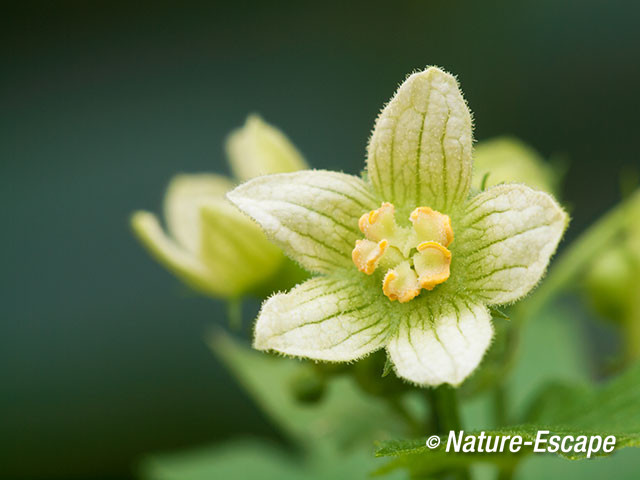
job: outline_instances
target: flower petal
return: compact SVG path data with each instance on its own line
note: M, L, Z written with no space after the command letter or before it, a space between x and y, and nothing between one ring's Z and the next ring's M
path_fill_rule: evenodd
M436 386L445 383L458 385L477 367L490 343L493 333L490 314L484 306L467 302L461 299L456 299L439 307L431 306L427 308L415 309L401 321L396 332L387 346L388 353L398 375L416 384Z
M228 194L228 198L239 208L258 222L273 241L283 249L285 253L311 271L326 273L338 268L353 268L351 256L356 240L363 237L358 228L358 220L363 213L380 205L367 190L364 182L358 177L335 172L313 170L259 177L241 185Z
M273 275L280 266L284 257L280 249L269 241L258 225L245 215L239 211L224 198L216 201L212 201L200 208L200 213L202 228L201 237L200 257L216 277L228 284L238 294L244 292Z
M291 355L329 361L352 361L382 347L386 341L389 324L386 307L381 301L381 296L373 294L352 276L342 277L333 275L314 278L298 286L288 293L275 295L266 301L263 305L256 324L255 332L254 347L261 350L272 350Z
M220 175L201 173L203 174L183 174L177 175L171 180L165 196L164 205L165 217L168 231L184 248L194 253L198 252L201 238L200 229L199 207L211 200L218 200L223 198L227 191L231 190L234 186L230 180Z
M233 286L219 277L213 276L208 266L203 263L195 254L183 248L165 234L156 216L148 212L138 211L131 217L131 225L136 235L157 261L163 265L191 287L205 293L216 296L230 295L234 293Z
M226 146L230 165L235 175L241 182L261 175L290 172L308 168L307 164L297 149L281 131L265 122L258 115L250 115L247 119L245 125L231 133L227 140Z
M515 301L528 293L541 278L563 234L568 222L568 216L551 196L522 185L501 185L492 188L474 197L468 204L460 227L461 233L454 258L458 258L464 263L466 272L465 285L490 304L501 304Z
M370 179L382 198L398 205L429 206L442 212L466 199L470 184L472 149L472 125L471 116L454 77L435 67L431 67L423 71L412 75L402 84L397 92L378 117L368 148L367 166Z

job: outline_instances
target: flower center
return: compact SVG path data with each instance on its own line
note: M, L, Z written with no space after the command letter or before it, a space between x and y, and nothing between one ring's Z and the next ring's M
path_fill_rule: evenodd
M359 220L359 227L366 239L356 241L356 245L352 253L353 262L361 272L370 275L379 267L387 270L383 282L383 292L392 301L397 300L401 303L408 302L417 296L422 289L431 290L437 285L447 280L450 274L451 252L446 248L453 240L454 236L449 217L428 207L418 207L410 215L411 227L399 227L395 221L395 207L389 203L383 203L380 208L364 214Z

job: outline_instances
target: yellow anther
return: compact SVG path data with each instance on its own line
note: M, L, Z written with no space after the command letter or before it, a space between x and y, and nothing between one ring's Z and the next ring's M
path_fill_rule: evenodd
M388 247L388 243L386 240L382 240L376 244L376 243L369 240L357 240L356 245L352 252L352 259L354 263L360 271L370 276L375 270L380 259L383 255Z
M379 265L387 270L383 280L383 292L391 301L408 302L420 294L421 289L432 290L437 285L446 281L450 277L451 252L446 248L455 239L450 217L427 207L418 207L409 216L414 228L398 226L394 220L395 208L391 203L384 202L380 208L364 214L360 217L358 224L366 239L358 240L352 252L352 259L358 270L371 276ZM417 252L410 258L410 253L417 248Z
M428 207L418 207L410 214L410 219L417 234L420 242L430 241L437 242L446 247L453 241L454 235L451 223L450 217L434 210Z
M377 242L385 238L392 237L396 232L397 227L394 216L395 210L394 205L384 202L379 209L363 214L360 218L358 224L359 228L364 234L366 238L372 241Z
M389 269L386 274L383 281L383 293L392 301L398 300L399 303L405 303L416 297L420 292L420 288L416 274L411 268L408 262L406 261L396 266L394 269Z
M437 285L447 280L450 275L451 253L447 248L436 242L423 242L417 246L418 253L413 256L414 266L418 276L420 287L430 291Z

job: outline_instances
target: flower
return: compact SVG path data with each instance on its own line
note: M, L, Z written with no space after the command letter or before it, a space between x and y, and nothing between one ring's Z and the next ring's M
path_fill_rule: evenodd
M215 297L235 297L252 290L275 274L281 266L284 257L279 249L268 241L261 229L250 219L235 208L225 198L225 194L235 186L232 180L220 174L179 174L170 181L164 201L164 213L168 233L164 232L157 217L150 212L140 211L134 213L131 222L137 237L156 259L184 282L195 289ZM299 152L280 131L253 115L248 117L245 126L231 133L227 142L229 163L237 178L242 181L261 174L289 172L306 168L306 164Z
M315 170L259 177L237 187L226 197L260 224L269 237L288 255L317 276L288 291L265 300L256 322L254 348L325 361L352 361L384 347L398 376L419 385L460 384L479 364L494 333L488 306L510 303L524 296L538 283L567 225L567 215L550 195L518 184L496 186L474 196L469 197L472 163L472 120L455 78L434 66L409 76L379 115L368 145L367 172L365 178L329 171Z

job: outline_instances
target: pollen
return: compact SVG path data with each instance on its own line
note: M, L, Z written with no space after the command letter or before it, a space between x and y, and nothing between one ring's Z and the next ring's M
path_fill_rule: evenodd
M383 293L392 301L397 300L401 303L405 303L416 297L420 292L420 287L416 273L411 267L408 261L404 261L394 268L387 271L383 280Z
M376 244L376 243L366 239L364 240L356 240L356 246L352 253L352 259L354 263L360 271L368 275L373 274L377 266L380 259L383 255L388 246L388 240L382 240Z
M411 213L410 218L417 236L423 241L431 241L436 242L445 247L452 243L454 235L451 223L450 217L434 210L428 207L418 207Z
M383 239L393 237L396 235L398 228L395 221L395 209L393 205L385 202L379 209L363 214L358 222L359 228L366 238L372 241L378 242Z
M371 276L378 270L384 272L382 287L383 292L390 300L405 303L419 295L422 289L431 290L449 278L452 253L447 247L454 241L454 234L450 217L428 207L418 207L409 216L410 226L399 226L395 219L395 208L393 204L384 202L380 208L364 214L360 217L358 225L365 238L357 241L352 253L352 260L359 271Z
M418 275L420 287L430 291L437 285L447 280L450 275L451 252L447 248L436 242L431 241L419 244L417 248L418 252L413 256L414 268Z

